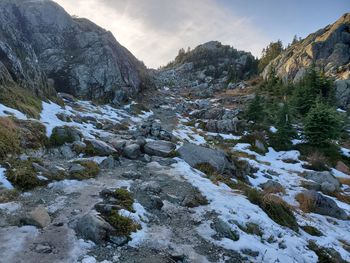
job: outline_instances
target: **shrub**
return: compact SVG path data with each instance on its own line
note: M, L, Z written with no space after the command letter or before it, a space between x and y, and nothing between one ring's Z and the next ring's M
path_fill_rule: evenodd
M6 158L7 154L15 153L19 153L20 151L20 144L19 131L15 123L11 118L1 117L0 118L0 159Z
M245 114L248 121L252 121L255 123L260 123L263 121L264 117L263 99L258 95L256 95L253 100L252 100L248 106L247 110Z
M107 218L107 221L115 228L116 234L116 235L130 237L131 232L135 232L139 229L139 225L135 224L132 219L119 215L117 211L112 211L111 215Z
M82 180L93 178L97 176L99 174L100 170L98 164L93 161L87 160L81 160L73 162L79 164L86 168L85 170L75 172L70 174L71 179Z
M133 204L134 200L132 195L128 190L121 188L115 189L114 196L117 200L118 205L122 206L125 209L132 212L133 211Z
M60 146L66 143L73 143L75 139L72 131L70 127L65 126L63 127L56 127L54 128L50 137L50 144L53 146Z
M340 136L341 128L341 120L336 110L332 108L321 102L317 102L316 104L310 111L307 115L304 121L304 134L310 144L315 145L324 145L328 143L332 140L336 139Z
M3 203L5 203L13 201L18 197L19 193L15 190L1 190L0 193L0 204Z
M298 225L295 217L288 204L280 198L274 195L270 194L265 194L255 189L250 188L246 190L246 194L251 203L258 205L273 221L281 225L288 227L296 232L298 229Z
M10 161L11 168L6 170L6 174L7 178L13 185L22 190L30 190L38 186L42 186L46 184L46 182L39 179L38 180L37 174L32 165L33 161L29 160L25 161L17 160L13 160L15 161Z

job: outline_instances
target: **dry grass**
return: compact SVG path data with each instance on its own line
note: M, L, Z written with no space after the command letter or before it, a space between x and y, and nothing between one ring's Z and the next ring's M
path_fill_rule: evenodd
M308 213L312 211L313 211L314 207L315 207L314 200L309 196L302 193L298 193L295 198L299 203L299 207L303 212Z
M350 186L350 177L348 178L337 178L341 184L344 184Z
M316 152L310 153L307 157L307 162L309 163L308 168L318 171L323 171L328 169L326 165L328 163L328 159L322 153L318 151L314 151Z
M20 144L19 131L14 121L10 118L4 117L0 117L0 159L1 159L5 158L8 154L19 153L20 149Z

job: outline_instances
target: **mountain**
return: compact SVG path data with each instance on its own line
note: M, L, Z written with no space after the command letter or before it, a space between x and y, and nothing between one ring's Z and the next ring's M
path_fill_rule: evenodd
M55 91L64 92L86 99L92 99L104 102L119 102L128 96L135 95L146 85L147 79L146 67L131 54L128 50L118 43L111 33L103 29L86 19L72 17L64 9L54 2L49 0L39 1L19 0L13 1L5 0L0 2L0 34L1 38L0 45L0 80L2 86L7 86L11 83L15 83L22 88L29 90L37 96L42 97L54 96Z
M155 72L156 78L156 82L158 86L181 87L193 87L193 92L200 96L205 97L207 93L211 93L216 90L220 90L227 87L229 84L234 85L242 80L246 80L253 76L257 73L257 59L251 53L243 51L239 51L229 45L224 45L217 41L211 41L198 46L192 50L187 50L181 49L175 59L166 66L160 69Z
M322 67L327 75L336 77L338 79L350 79L350 13L345 14L333 24L327 26L310 35L304 39L292 45L283 52L266 67L263 74L266 77L270 69L274 68L279 76L285 79L296 81L303 75L306 69L314 63L317 66Z

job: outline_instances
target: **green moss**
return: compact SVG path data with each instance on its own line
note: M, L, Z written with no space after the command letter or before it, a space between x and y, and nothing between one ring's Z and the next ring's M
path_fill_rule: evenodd
M14 108L26 114L30 117L36 118L38 119L42 110L42 103L40 99L36 97L29 91L25 89L21 88L17 86L8 87L0 86L0 103L12 108Z
M24 161L18 160L13 160L11 161L10 162L11 168L6 170L6 174L7 178L13 185L22 190L30 190L36 187L45 185L47 182L38 179L37 174L32 165L33 161L31 160Z
M307 226L301 226L302 229L309 234L313 236L323 236L322 232L321 232L316 228L311 226L305 225Z
M10 118L0 117L0 159L4 159L8 154L20 153L20 142L19 131L14 121Z
M74 137L72 132L70 128L66 126L62 127L56 127L54 128L50 137L50 145L55 146L60 146L66 143L73 143L74 141ZM64 132L62 132L62 129L64 129Z
M270 194L265 194L255 189L249 188L245 191L247 197L251 203L258 205L272 220L281 225L288 227L296 232L298 229L298 225L295 217L288 204L280 198L274 195Z
M134 200L132 195L128 190L121 188L115 189L114 196L117 200L118 205L119 205L125 209L132 212L134 211L133 208L133 204Z
M93 161L87 160L81 160L73 162L79 164L85 168L87 168L82 171L79 171L71 173L70 176L73 179L79 180L83 180L93 178L97 176L99 174L100 170L98 164Z
M135 223L129 218L119 215L118 212L114 211L113 210L111 214L107 219L107 220L115 229L117 235L119 236L123 236L130 237L131 232L135 232L141 227Z
M84 150L84 153L88 156L98 156L99 154L95 149L91 142L87 141L85 141L86 146Z

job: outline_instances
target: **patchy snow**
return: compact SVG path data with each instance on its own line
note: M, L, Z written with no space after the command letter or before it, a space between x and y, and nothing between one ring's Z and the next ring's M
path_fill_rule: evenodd
M8 181L6 176L5 173L6 169L0 167L0 187L4 187L6 189L10 189L8 190L14 189L13 185Z
M64 180L56 182L55 182L48 184L48 187L57 190L61 190L68 194L70 194L76 192L85 187L88 185L88 180L84 181L72 180Z
M338 108L337 111L341 113L346 113L346 111L340 108Z
M198 233L211 242L215 243L227 249L236 250L250 249L254 251L259 251L259 257L255 258L256 262L317 262L317 256L307 248L307 241L290 229L282 227L269 218L259 207L251 203L242 195L233 191L225 185L215 185L200 172L191 168L188 164L178 158L178 163L173 165L173 173L180 174L192 184L197 187L210 203L209 205L197 208L196 212L200 214L213 210L218 213L220 218L224 221L240 234L240 239L235 241L225 238L219 241L212 238L214 232L210 227L210 222L204 222L198 228ZM233 220L244 226L248 222L252 222L259 225L264 232L263 239L267 240L272 235L278 241L273 243L261 242L261 238L254 235L250 235L239 229ZM286 249L280 248L279 243L285 243Z
M27 119L26 115L21 112L17 110L6 106L2 104L0 104L0 117L13 116L17 118L18 119L25 120Z
M15 212L21 208L22 207L20 203L14 202L11 202L7 203L3 203L1 204L0 202L0 210L6 211L5 212L10 214Z
M278 131L277 128L276 128L273 126L272 126L269 128L270 132L275 133Z
M241 136L238 136L231 134L216 133L210 132L206 132L206 135L211 136L216 136L214 137L218 136L222 137L225 140L237 140L241 139Z
M350 157L350 150L346 148L342 147L340 148L342 155L343 155L347 157Z

